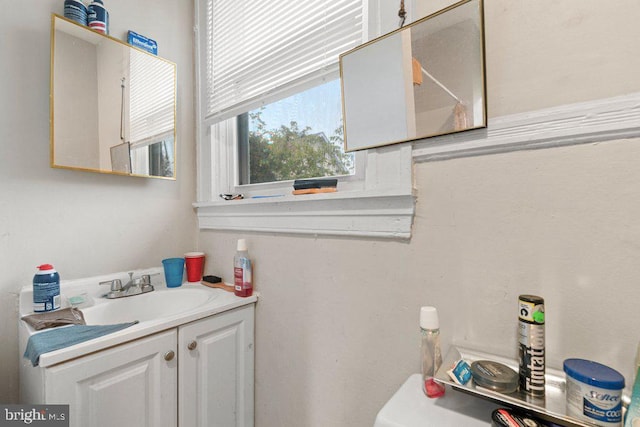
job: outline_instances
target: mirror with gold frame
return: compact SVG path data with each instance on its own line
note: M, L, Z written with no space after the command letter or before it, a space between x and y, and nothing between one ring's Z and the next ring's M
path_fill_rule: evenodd
M51 41L50 149L52 167L122 175L171 179L176 179L176 64L54 14L52 18Z
M353 151L479 128L486 127L486 91L485 86L483 5L482 0L463 0L433 14L346 52L340 56L345 151Z

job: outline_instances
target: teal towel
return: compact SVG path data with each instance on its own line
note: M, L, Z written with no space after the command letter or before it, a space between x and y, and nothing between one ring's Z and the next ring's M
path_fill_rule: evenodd
M33 366L38 366L40 355L45 353L63 348L109 334L139 323L137 321L110 325L74 325L50 330L32 335L29 339L25 350L24 357L30 359Z

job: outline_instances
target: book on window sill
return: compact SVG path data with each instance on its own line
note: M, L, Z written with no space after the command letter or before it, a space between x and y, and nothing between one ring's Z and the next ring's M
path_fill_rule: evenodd
M295 195L312 194L337 192L337 188L333 187L326 187L322 188L315 188L301 189L293 190L291 194Z
M322 178L320 179L303 179L295 180L293 186L294 190L310 189L314 188L318 188L337 187L338 182L337 178Z

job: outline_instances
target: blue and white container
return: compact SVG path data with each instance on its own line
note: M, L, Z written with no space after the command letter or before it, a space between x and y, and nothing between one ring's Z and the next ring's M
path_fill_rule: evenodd
M33 279L33 304L34 312L43 312L52 311L60 308L61 304L60 289L60 279L59 275L52 265L48 264L44 264L37 267L38 271Z
M622 425L622 391L625 386L625 379L619 372L605 365L592 361L581 359L566 359L563 365L566 376L566 389L567 411L568 415L605 427L618 427Z
M88 12L87 8L83 2L79 0L65 0L64 5L64 17L74 21L82 25L86 26L88 23Z
M104 34L109 34L109 16L108 12L105 7L102 0L94 0L88 7L88 26L95 31L100 32Z
M157 42L154 40L129 30L128 33L128 43L133 46L137 47L157 56L158 52Z

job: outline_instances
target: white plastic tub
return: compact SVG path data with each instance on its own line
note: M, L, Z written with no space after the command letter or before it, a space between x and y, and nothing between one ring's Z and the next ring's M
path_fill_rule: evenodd
M587 420L600 426L609 427L618 427L622 425L622 391L625 385L624 377L618 371L596 362L582 359L565 359L564 364L564 370L566 374L566 388L567 410L568 414L579 419Z

